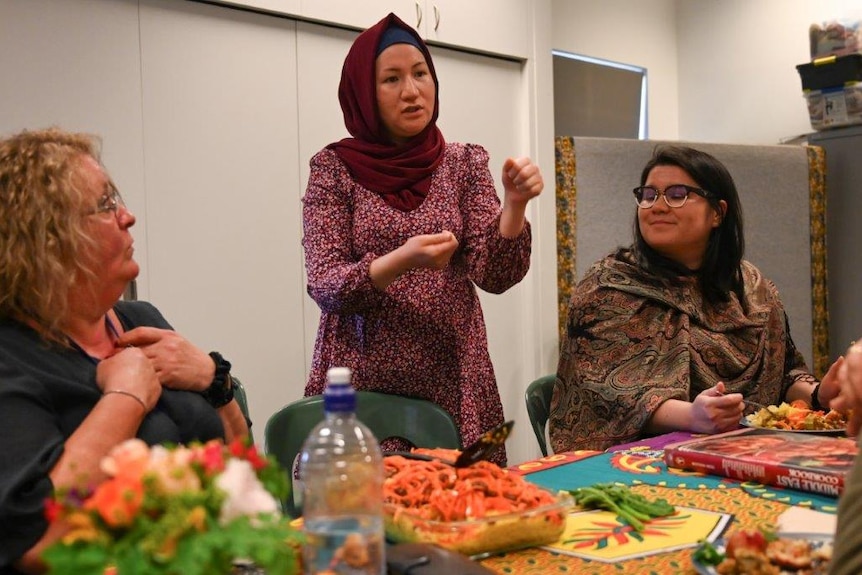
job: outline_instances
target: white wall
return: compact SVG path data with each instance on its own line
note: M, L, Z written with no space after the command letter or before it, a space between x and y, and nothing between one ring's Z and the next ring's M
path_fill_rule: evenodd
M552 41L554 49L596 57L646 68L648 85L648 125L650 138L674 140L679 137L678 112L678 73L677 69L676 8L674 0L604 0L600 2L593 0L552 0Z
M553 48L640 66L648 70L649 138L727 143L776 144L784 139L812 132L796 66L809 61L808 27L812 23L835 19L862 20L862 3L857 0L606 0L600 3L589 0L552 0L553 21L552 36Z
M862 2L856 0L676 0L679 74L679 135L681 139L728 143L775 144L786 138L812 132L796 65L810 61L808 30L810 24L832 19L862 20Z

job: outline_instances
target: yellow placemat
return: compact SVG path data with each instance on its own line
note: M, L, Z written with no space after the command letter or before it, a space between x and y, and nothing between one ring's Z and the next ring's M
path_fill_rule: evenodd
M724 530L731 518L730 514L678 506L676 515L652 520L645 524L644 530L639 532L620 520L615 513L600 510L574 513L569 514L565 531L558 542L545 547L545 549L592 560L613 563L697 546L700 540L715 541Z

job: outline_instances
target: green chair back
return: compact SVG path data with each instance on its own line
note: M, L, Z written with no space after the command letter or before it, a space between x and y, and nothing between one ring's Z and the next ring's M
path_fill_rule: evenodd
M246 390L238 378L232 375L230 376L233 382L234 396L247 422L251 423L251 419L249 413ZM254 442L254 437L252 429L250 425L249 430L249 436L252 442Z
M435 403L420 399L375 392L359 391L357 395L357 418L366 425L379 441L393 437L402 437L417 447L461 449L460 435L456 424L448 412ZM295 461L305 440L311 431L324 417L322 394L292 402L270 417L265 428L265 452L275 457L288 473L288 479L292 489L293 485ZM292 491L285 504L285 511L295 518L300 510Z
M544 376L532 382L528 387L525 393L526 408L543 456L548 456L548 449L545 437L545 427L550 415L550 407L553 390L556 379L556 374Z

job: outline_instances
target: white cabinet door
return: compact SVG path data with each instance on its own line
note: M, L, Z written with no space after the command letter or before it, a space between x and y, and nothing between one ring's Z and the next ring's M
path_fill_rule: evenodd
M522 119L527 116L526 83L521 63L434 47L432 53L439 81L440 115L438 125L447 141L481 144L490 153L489 168L497 187L498 194L502 198L501 172L505 158L530 155L527 123ZM528 422L524 400L524 390L531 378L527 371L528 360L535 344L524 339L534 321L531 306L535 291L534 284L538 282L535 270L531 270L521 282L503 294L490 294L480 290L479 294L487 329L489 350L502 400L506 418L522 422ZM535 456L535 438L529 425L517 425L506 445L510 462L525 461ZM552 175L544 174L546 185L545 192L553 194ZM534 226L534 262L537 230ZM535 202L531 202L528 218L535 207Z
M4 71L0 85L0 134L10 135L23 129L36 129L57 126L66 130L86 132L100 136L103 144L102 159L120 190L128 206L138 217L138 223L131 231L136 240L135 255L141 266L142 273L146 273L147 257L142 142L141 91L137 0L39 0L17 1L1 0L0 5L0 70ZM140 297L146 298L146 290L140 290Z
M300 14L300 0L207 0L213 3L222 4L227 6L248 7L262 10L276 14L295 16Z
M321 21L338 23L363 29L370 27L390 12L394 12L401 19L418 30L421 36L428 41L500 55L525 59L528 54L528 3L523 0L367 0L360 2L353 0L301 0L301 13L303 17Z
M349 136L345 126L337 94L343 61L358 32L298 22L297 31L297 79L298 105L303 114L298 118L301 195L305 191L310 170L309 163L313 155L330 143ZM305 359L306 373L310 372L312 355L321 311L315 301L304 291L302 296L303 320L306 342L306 355ZM306 284L303 259L302 270L304 288Z
M523 0L428 0L425 4L423 23L424 29L423 34L427 40L455 47L461 46L489 53L526 59L528 55L529 19L529 3Z
M420 3L412 0L300 0L302 17L323 22L330 22L358 28L363 30L373 25L388 14L392 12L411 26L418 29L417 22L418 16L422 11L417 5L421 6L424 0Z
M268 416L286 403L301 396L305 378L303 330L296 316L303 297L297 138L295 22L211 5L170 0L141 0L140 14L145 163L146 167L150 298L182 334L204 350L218 350L234 364L234 371L246 386L256 433L260 439Z

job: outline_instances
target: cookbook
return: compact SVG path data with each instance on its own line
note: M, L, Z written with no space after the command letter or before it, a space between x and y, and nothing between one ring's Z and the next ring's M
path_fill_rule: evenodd
M845 477L850 471L859 449L853 439L819 434L809 434L757 428L745 428L724 433L691 439L667 445L664 452L665 461L668 467L700 472L745 481L752 481L768 485L837 497L843 492Z

